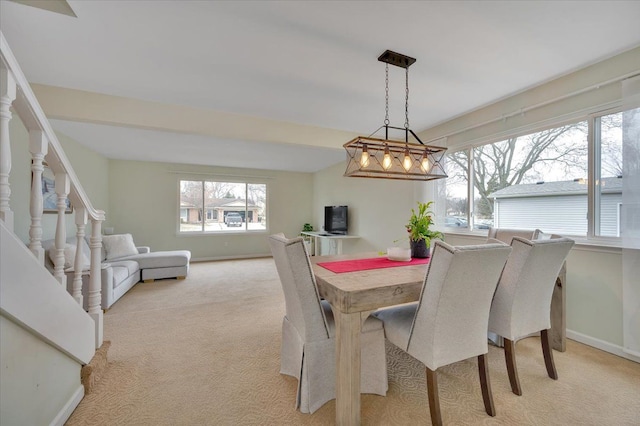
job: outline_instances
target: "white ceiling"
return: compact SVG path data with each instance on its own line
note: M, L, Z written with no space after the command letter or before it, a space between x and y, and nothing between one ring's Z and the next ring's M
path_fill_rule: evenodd
M277 121L369 134L382 124L384 117L384 66L376 58L388 48L418 59L410 69L409 117L411 128L417 132L500 99L640 45L640 1L190 1L98 1L68 1L77 18L11 2L0 0L0 27L29 81L34 83L202 109L228 112ZM330 141L334 149L309 146L306 140L285 144L266 143L258 137L243 140L133 128L52 119L53 127L110 158L234 166L283 170L314 171L343 160L342 140ZM404 126L404 70L390 66L390 124Z

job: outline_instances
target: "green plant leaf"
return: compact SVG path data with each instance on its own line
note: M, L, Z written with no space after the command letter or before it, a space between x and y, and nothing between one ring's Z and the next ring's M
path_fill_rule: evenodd
M434 212L430 209L433 204L433 200L426 203L418 202L418 212L416 213L415 209L411 209L411 215L409 221L406 226L407 232L408 230L410 240L415 241L425 240L428 248L430 245L431 239L435 238L439 238L444 240L444 236L441 232L430 229L434 222L433 223Z

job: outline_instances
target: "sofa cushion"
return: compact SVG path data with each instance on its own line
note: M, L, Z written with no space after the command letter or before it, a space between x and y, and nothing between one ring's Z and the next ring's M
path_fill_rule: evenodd
M114 270L114 277L115 275L115 268L122 268L126 271L127 275L125 275L123 279L124 279L133 274L137 272L140 268L138 262L131 260L120 260L116 261L108 262Z
M126 258L138 262L140 269L160 268L184 266L189 264L191 253L187 250L178 250L176 251L162 251L139 254L135 256L130 256Z
M134 268L131 264L136 262L118 262L111 265L113 276L113 289L118 288L122 283L128 282L128 278L133 275L137 275L136 282L140 280L139 270L136 265Z
M108 235L103 237L103 243L106 254L106 260L110 260L133 255L138 254L138 251L135 245L131 234L122 234L118 235Z

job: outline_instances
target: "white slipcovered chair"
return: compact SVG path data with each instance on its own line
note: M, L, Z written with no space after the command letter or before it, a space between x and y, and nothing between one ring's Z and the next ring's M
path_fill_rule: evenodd
M493 239L501 241L507 244L511 244L512 238L517 236L523 238L530 240L534 240L539 238L542 233L539 229L530 230L526 229L504 228L498 228L490 227L488 231L488 239Z
M295 377L299 380L296 403L296 407L303 413L312 413L330 400L335 398L336 363L335 346L335 326L333 314L328 302L320 299L317 288L314 274L302 238L287 239L281 234L269 236L269 243L281 282L285 298L286 310L282 325L281 373ZM376 318L368 317L362 326L361 339L361 392L385 396L388 387L383 323Z
M542 231L538 229L530 230L532 229L504 228L500 228L490 227L488 231L487 242L494 242L497 240L510 245L513 237L519 237L531 240L537 239L542 235ZM503 347L504 343L503 338L492 332L488 332L488 339L496 346Z
M567 238L555 238L531 241L524 238L514 237L511 242L512 252L502 274L492 303L489 321L489 331L504 338L505 356L509 379L513 393L522 395L516 367L515 348L516 341L533 333L540 332L543 353L546 367L549 377L558 380L550 344L550 311L552 296L557 276L574 242Z
M483 398L486 412L495 417L495 412L489 378L486 356L488 349L486 336L490 305L501 273L511 249L508 245L500 242L482 245L454 247L443 242L436 241L418 302L379 310L373 314L384 322L386 336L389 341L423 363L426 367L428 397L432 424L437 425L442 424L436 375L437 369L449 364L477 356Z

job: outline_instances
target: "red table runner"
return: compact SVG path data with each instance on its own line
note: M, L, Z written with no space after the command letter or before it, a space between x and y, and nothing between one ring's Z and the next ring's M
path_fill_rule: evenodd
M411 261L392 261L384 257L377 257L375 258L370 258L338 261L324 262L318 263L318 265L335 273L343 273L375 269L425 264L429 262L430 258L412 258Z

